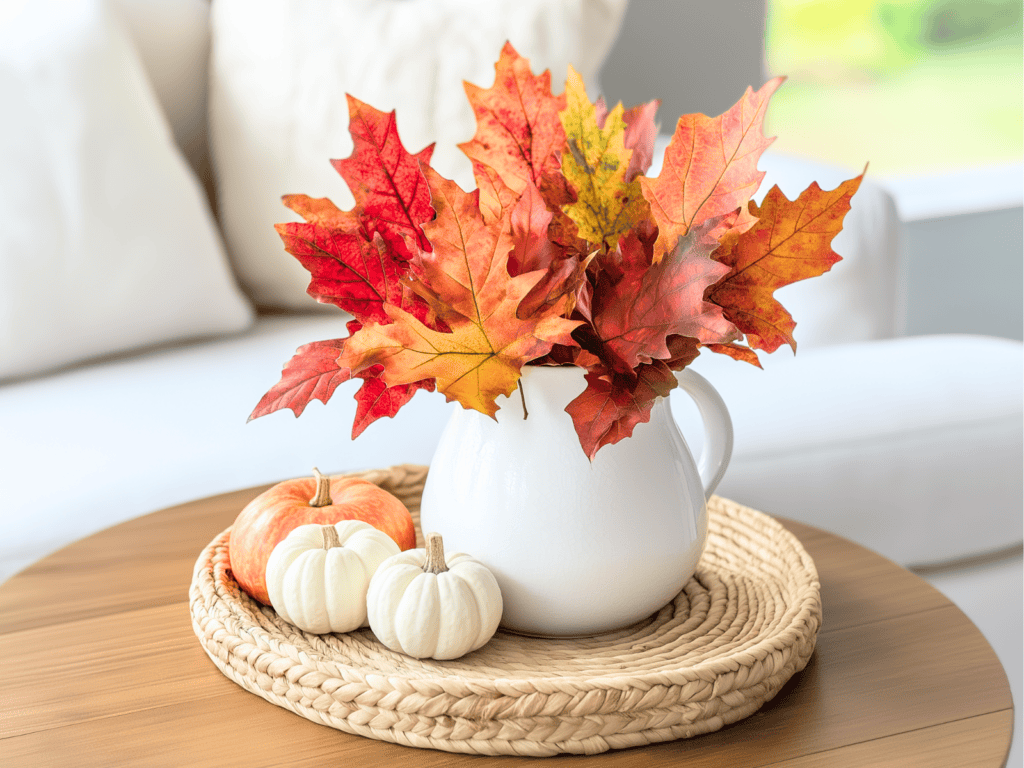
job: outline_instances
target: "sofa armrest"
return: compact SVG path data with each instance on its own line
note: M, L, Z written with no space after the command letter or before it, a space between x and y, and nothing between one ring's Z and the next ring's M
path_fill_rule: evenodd
M693 366L720 391L732 414L735 432L734 458L717 492L745 504L839 533L906 565L935 564L1006 549L1022 542L1022 440L1024 347L1017 341L990 337L953 335L912 337L807 350L794 357L784 350L765 359L763 371L720 355L702 354ZM673 409L692 447L699 451L700 431L695 410L683 394L673 393Z

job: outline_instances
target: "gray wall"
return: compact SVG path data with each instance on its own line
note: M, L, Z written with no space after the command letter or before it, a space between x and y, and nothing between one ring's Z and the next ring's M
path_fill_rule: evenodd
M627 107L655 98L663 99L658 115L662 132L671 133L679 115L698 112L711 116L721 114L735 103L749 86L759 88L765 81L763 59L766 0L723 0L714 3L691 0L630 0L619 37L601 71L601 87L611 106L620 100Z
M965 333L999 336L1021 340L1024 336L1024 213L1021 208L909 222L904 225L905 272L907 284L906 334L913 335L944 333Z

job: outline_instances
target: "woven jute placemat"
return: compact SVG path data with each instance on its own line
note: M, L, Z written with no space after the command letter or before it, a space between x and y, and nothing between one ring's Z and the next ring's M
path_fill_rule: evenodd
M776 695L789 678L805 667L812 653L822 618L816 566L796 538L769 516L715 496L709 504L709 541L696 573L673 602L645 621L623 630L583 639L537 639L499 631L485 647L455 661L416 660L385 648L367 628L346 634L312 635L300 631L242 592L231 575L227 547L230 528L214 539L200 555L189 594L194 631L217 668L243 688L308 719L353 734L405 745L471 754L541 756L571 753L589 754L704 734L748 716ZM408 504L416 520L427 468L407 465L357 474L389 490Z

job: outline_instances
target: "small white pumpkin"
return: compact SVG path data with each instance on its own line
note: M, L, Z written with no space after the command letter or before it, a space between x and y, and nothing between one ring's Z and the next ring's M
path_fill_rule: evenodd
M370 627L380 642L389 648L416 658L455 659L481 647L494 635L502 614L503 605L500 590L494 576L483 564L464 553L457 553L445 559L442 537L435 532L426 535L426 548L409 550L391 557L382 564L371 580L367 596L367 613Z
M271 604L280 617L304 631L319 634L331 632L345 633L366 625L366 595L370 579L383 561L400 552L400 548L389 536L363 521L345 520L333 525L306 524L297 527L275 546L267 562L266 581Z

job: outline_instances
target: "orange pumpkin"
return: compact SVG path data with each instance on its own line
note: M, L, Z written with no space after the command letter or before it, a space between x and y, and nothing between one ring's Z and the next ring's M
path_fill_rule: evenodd
M414 548L416 543L414 525L409 511L398 498L366 480L343 476L326 477L314 468L314 477L290 480L279 483L253 499L239 514L232 528L229 540L229 558L234 578L249 595L266 605L271 605L266 583L266 564L274 547L299 525L311 523L329 526L344 520L361 520L390 536L402 550Z

